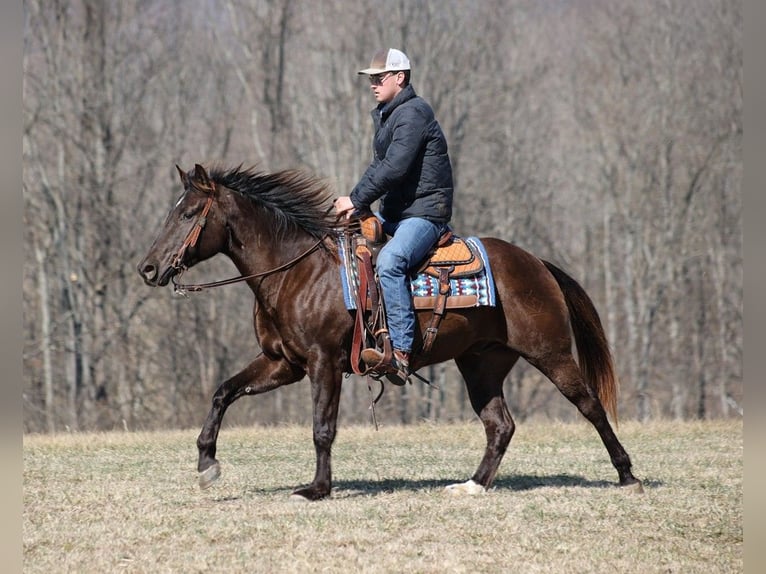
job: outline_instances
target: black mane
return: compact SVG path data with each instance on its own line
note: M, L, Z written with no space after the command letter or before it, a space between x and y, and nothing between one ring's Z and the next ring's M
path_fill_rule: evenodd
M331 203L332 195L327 184L318 179L298 170L287 170L271 173L260 172L254 167L244 169L240 166L228 169L214 166L208 173L213 181L258 203L274 214L277 232L283 232L298 227L318 239L334 231L336 222Z

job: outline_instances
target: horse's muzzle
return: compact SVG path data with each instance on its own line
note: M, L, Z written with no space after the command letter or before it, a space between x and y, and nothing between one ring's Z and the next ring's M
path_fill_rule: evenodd
M176 269L170 266L160 275L159 265L145 260L140 263L137 268L139 274L147 285L154 287L167 285L172 277L177 273Z

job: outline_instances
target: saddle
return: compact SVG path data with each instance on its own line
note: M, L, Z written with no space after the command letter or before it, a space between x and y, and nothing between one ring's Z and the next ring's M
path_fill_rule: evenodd
M483 270L483 263L481 257L475 252L473 247L463 239L454 235L451 230L447 230L440 238L436 246L418 269L418 273L424 273L436 277L441 277L441 269L449 269L448 278L455 278L475 275Z
M358 288L355 293L357 310L352 347L351 363L355 374L367 375L372 369L360 365L361 350L370 347L380 349L386 359L390 359L392 351L380 289L374 267L377 254L385 243L386 237L379 220L371 214L360 219L360 232L347 235L347 250L351 251L357 259L358 277ZM476 305L476 295L451 295L451 279L467 277L481 273L484 268L483 260L472 245L448 230L439 239L433 250L415 270L415 275L424 274L438 279L438 292L434 295L412 297L416 309L432 309L433 313L430 323L424 334L422 349L413 355L425 356L430 352L436 337L439 325L447 309L471 307Z

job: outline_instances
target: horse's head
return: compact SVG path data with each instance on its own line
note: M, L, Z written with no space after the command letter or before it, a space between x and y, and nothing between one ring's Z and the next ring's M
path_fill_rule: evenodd
M225 221L216 205L220 201L221 193L218 186L212 181L203 167L197 164L193 170L187 173L176 166L184 188L183 195L169 213L159 234L154 241L147 254L138 265L138 272L149 286L166 286L172 277L219 252L226 241Z

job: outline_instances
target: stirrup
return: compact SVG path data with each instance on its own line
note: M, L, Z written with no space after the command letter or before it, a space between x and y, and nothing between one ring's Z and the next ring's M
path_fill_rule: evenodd
M385 354L378 350L373 348L367 348L362 351L361 356L366 365L376 373L378 379L384 377L391 383L398 386L404 386L409 380L409 370L407 364L403 364L393 355L390 362L384 362Z

